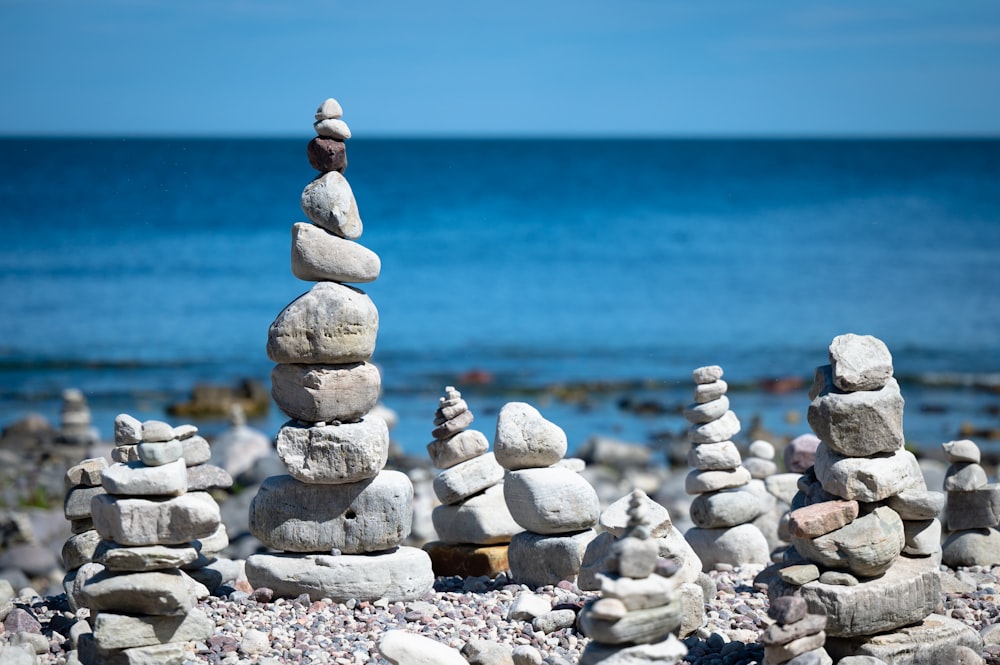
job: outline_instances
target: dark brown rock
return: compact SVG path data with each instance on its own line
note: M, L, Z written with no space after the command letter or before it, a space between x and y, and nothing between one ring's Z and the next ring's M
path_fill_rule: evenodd
M307 150L308 158L311 166L318 171L323 172L337 171L342 174L346 170L347 164L345 143L341 140L317 136L308 143Z
M769 617L779 624L787 624L799 621L805 617L807 613L807 604L805 600L798 596L782 596L773 599L770 603L768 614Z

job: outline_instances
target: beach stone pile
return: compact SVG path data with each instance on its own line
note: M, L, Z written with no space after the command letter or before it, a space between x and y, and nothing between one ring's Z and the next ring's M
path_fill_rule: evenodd
M763 533L752 522L765 511L760 492L746 488L752 478L749 470L743 465L739 450L732 439L740 430L740 420L730 408L722 368L714 365L694 369L695 401L685 409L684 415L690 424L688 437L692 446L688 454L688 463L692 468L685 480L685 492L696 497L690 505L690 517L695 526L686 531L685 537L699 557L706 572L719 564L738 566L748 564L766 564L770 562L770 547Z
M792 545L785 553L785 561L763 571L757 580L766 585L772 603L785 596L800 596L807 604L809 612L826 615L826 649L835 660L848 656L873 656L889 662L936 663L943 649L959 644L981 649L980 636L960 621L932 613L940 602L940 524L936 518L944 497L928 490L915 456L905 450L902 425L903 400L893 374L891 355L882 341L870 336L844 335L835 338L829 348L830 364L817 368L807 421L819 439L814 466L801 477L788 522Z
M204 564L227 542L218 504L208 492L190 485L185 455L190 450L194 459L208 460L207 445L192 426L173 427L161 421L140 421L122 413L115 420L116 458L138 456L138 460L117 462L100 471L104 491L91 499L92 522L101 539L90 559L104 568L79 587L78 602L89 609L93 632L79 637L79 657L83 663L147 662L184 663L189 640L205 640L215 632L215 622L195 607L199 599L209 596L209 590L180 569L186 566ZM91 475L99 465L90 465Z
M100 436L98 430L93 426L91 413L84 394L79 389L71 388L63 391L60 413L60 427L55 439L57 443L78 446L92 446L100 443Z
M674 563L659 556L659 549L652 535L646 512L648 499L637 489L630 497L626 533L613 544L613 555L604 560L605 570L596 574L601 597L586 603L578 614L577 625L580 631L592 639L581 655L580 665L603 663L610 665L643 662L654 662L669 665L680 662L687 654L687 648L676 636L682 622L682 609L674 576L678 569Z
M86 459L66 470L64 479L66 490L64 501L64 516L69 521L72 534L65 542L61 551L61 557L64 570L63 585L70 607L75 611L79 606L78 591L89 577L104 569L102 565L93 563L94 554L102 538L94 526L91 509L91 501L95 495L107 494L102 484L102 473L108 466L106 459L102 457Z
M254 554L246 559L246 575L252 586L270 588L276 596L326 598L337 601L408 600L421 597L432 587L434 577L429 556L419 548L401 546L412 527L414 487L406 474L385 468L390 444L387 422L373 412L381 391L381 375L371 360L378 330L378 311L366 293L350 284L373 282L381 272L378 255L357 242L363 228L354 195L343 173L347 165L344 142L351 135L337 100L327 99L317 109L314 126L317 133L307 147L310 164L321 174L306 186L301 198L302 210L310 221L293 224L291 262L293 275L314 285L282 310L268 329L267 356L276 364L271 374L273 398L280 409L291 418L276 435L277 454L288 473L265 478L250 506L249 527L253 536L278 553Z
M468 428L475 418L457 389L447 386L438 406L434 420L433 441L426 446L434 468L440 469L433 482L434 493L440 502L432 511L432 521L438 540L422 546L430 555L435 574L439 576L493 577L509 569L507 553L512 536L524 530L512 517L505 501L503 484L504 470L489 451L489 442L484 433Z
M826 619L825 615L808 613L807 603L799 596L785 596L776 599L769 607L768 616L776 622L764 631L759 640L765 645L764 656L764 665L832 665L833 661L824 648Z
M510 402L503 406L498 415L494 445L495 460L505 469L503 488L506 505L515 522L524 530L511 538L508 553L510 571L515 582L533 587L557 584L564 580L571 582L576 580L587 547L596 535L594 528L600 514L600 502L594 487L578 472L583 470L582 460L576 470L572 465L573 460L564 460L568 445L565 432L555 424L547 420L531 405L521 402Z
M787 537L783 537L780 526L782 519L790 508L790 501L796 490L797 473L793 479L786 474L779 474L776 460L777 450L772 442L762 439L756 439L750 443L742 460L742 465L750 472L751 476L744 489L756 495L761 509L760 513L752 522L763 534L768 544L768 548L771 553L788 546Z
M1000 485L989 483L985 469L980 465L981 455L979 448L973 441L965 439L941 444L950 465L943 484L947 499L944 516L949 534L942 546L943 563L953 568L965 566L993 566L1000 564Z

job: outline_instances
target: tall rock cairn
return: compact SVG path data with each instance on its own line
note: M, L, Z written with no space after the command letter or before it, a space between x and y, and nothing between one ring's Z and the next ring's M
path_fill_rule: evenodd
M868 655L890 662L919 648L933 662L945 649L955 645L982 646L978 634L957 620L931 614L940 601L940 525L936 519L942 500L940 493L928 491L916 458L904 448L902 421L904 401L893 375L892 358L883 342L874 337L849 334L836 337L829 347L830 364L817 368L808 411L808 422L820 440L813 467L802 476L787 521L793 547L785 551L784 562L762 572L771 602L785 596L799 596L806 601L809 612L826 615L826 649L835 660L851 655Z
M659 556L659 549L651 534L646 517L645 495L636 489L631 498L628 512L629 520L626 535L614 543L613 554L605 560L605 570L596 575L601 597L586 604L578 615L577 623L580 630L591 639L580 659L580 665L603 663L609 665L645 662L654 662L669 665L680 662L687 654L687 647L675 636L682 623L682 605L676 593L677 582L672 578L678 569L674 563Z
M474 417L461 393L452 386L447 386L436 410L432 435L435 439L426 447L433 465L441 470L434 479L433 487L440 504L432 510L432 520L439 541L427 543L423 548L431 557L435 574L439 576L495 576L509 569L507 550L512 536L523 530L514 520L505 503L503 485L504 469L497 462L493 453L488 452L489 442L482 432L468 428Z
M289 474L269 477L262 484L250 507L250 531L265 545L286 554L256 554L246 560L246 576L255 587L269 587L278 596L296 597L303 593L340 602L386 598L392 601L418 598L431 588L434 578L429 555L417 548L400 546L412 528L414 486L404 473L384 469L388 457L389 437L386 421L373 413L381 390L381 375L371 361L378 329L378 312L368 295L349 284L374 282L381 270L378 255L354 241L362 235L362 223L352 190L342 174L347 164L344 142L351 135L337 100L328 99L316 110L314 127L318 135L307 146L308 161L321 174L306 186L301 197L302 209L310 221L292 225L291 271L297 278L315 283L310 290L285 307L270 326L266 354L276 365L272 372L272 395L279 408L292 419L279 430L275 446Z
M513 518L525 531L512 536L508 552L508 560L514 581L532 587L554 585L563 580L575 582L588 544L597 536L594 527L600 515L600 504L596 491L584 477L563 462L567 449L567 437L562 429L544 418L535 408L523 402L511 402L503 406L498 415L494 447L496 460L507 471L504 475L504 496L507 507Z
M138 456L138 460L114 463L100 473L104 492L92 498L92 520L101 540L92 555L92 562L105 567L86 581L79 590L79 602L90 609L93 633L80 638L79 652L83 663L128 662L182 663L186 658L186 642L207 639L215 632L214 621L196 607L198 599L208 595L208 589L180 570L200 560L203 540L217 539L220 528L225 535L218 504L206 491L190 491L184 441L193 449L200 449L202 440L191 425L175 428L160 421L141 422L123 413L115 421L116 458Z
M751 522L764 512L761 495L747 488L752 474L743 466L740 453L732 438L741 431L739 419L730 408L722 367L715 365L697 368L692 374L695 385L694 402L685 409L684 415L691 425L687 434L692 445L687 460L692 468L685 480L685 492L695 496L690 509L690 516L694 525L684 535L701 560L705 572L714 569L717 563L738 566L746 564L766 564L770 562L770 549L764 534Z
M945 520L949 534L942 546L943 563L953 568L964 566L993 566L1000 564L1000 485L989 483L986 472L980 464L981 454L977 445L968 439L943 443L942 447L950 464L945 477L944 487L947 497Z

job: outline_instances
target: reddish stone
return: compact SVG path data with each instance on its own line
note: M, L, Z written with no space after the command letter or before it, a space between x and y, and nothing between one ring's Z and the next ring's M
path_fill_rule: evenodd
M314 137L307 146L308 159L313 168L323 173L334 171L343 174L347 166L346 149L344 141L323 137Z
M831 532L853 522L859 514L859 503L854 500L837 500L812 504L795 510L789 513L788 522L789 533L794 537L805 538L815 538Z

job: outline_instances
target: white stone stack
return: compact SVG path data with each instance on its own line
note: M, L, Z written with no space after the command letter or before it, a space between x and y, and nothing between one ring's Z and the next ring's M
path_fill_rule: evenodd
M432 510L432 521L439 540L426 544L423 549L430 555L436 576L495 576L509 569L507 554L508 545L513 535L523 530L512 517L505 502L503 486L504 470L488 450L489 442L482 432L468 428L475 418L458 390L448 385L435 413L433 440L427 447L433 466L441 470L433 481L433 489L440 504Z
M100 437L97 430L92 424L92 416L84 394L79 389L71 388L63 391L60 415L60 429L56 438L57 443L79 446L92 446L99 443Z
M187 641L208 639L215 631L214 621L194 606L199 598L209 595L206 588L181 571L181 567L198 561L202 539L211 539L222 529L219 506L207 492L189 491L184 441L196 438L192 426L173 427L160 421L141 422L123 413L115 421L116 458L137 457L136 461L116 462L102 471L101 480L105 492L92 498L92 520L101 540L91 559L105 569L89 578L79 591L79 602L90 609L93 634L80 637L80 658L83 663L148 662L179 664L185 662Z
M596 491L584 477L561 462L567 450L567 439L563 430L543 417L530 405L520 402L510 402L499 411L494 446L496 460L506 471L504 478L504 496L508 510L515 521L524 531L513 536L507 552L513 581L533 587L554 585L563 580L575 582L588 544L597 536L593 528L599 518L600 504Z
M411 531L414 489L404 473L384 469L388 457L389 439L387 423L373 412L381 391L381 376L371 361L378 329L378 312L368 295L350 284L374 282L381 270L378 255L356 242L364 229L352 190L342 173L346 167L345 140L351 137L337 100L327 99L316 111L314 127L318 135L307 146L309 161L321 174L307 185L301 196L302 209L310 221L293 224L291 263L294 276L316 284L286 307L269 327L267 355L276 365L272 372L272 396L280 409L292 418L277 434L277 452L289 474L266 478L250 507L250 532L265 545L283 554L255 554L246 560L246 578L256 587L268 587L278 596L296 597L302 594L339 601L388 599L392 601L419 598L432 587L434 577L429 556L418 548L400 546Z
M919 649L919 656L912 663L938 663L943 649L956 645L982 647L977 633L958 621L932 614L940 601L940 524L936 518L944 497L928 490L916 458L905 449L902 425L903 400L893 375L892 358L883 342L871 336L842 335L835 338L829 348L830 364L817 369L807 421L820 439L813 468L802 476L787 522L793 546L786 553L786 561L761 573L771 600L793 595L803 597L810 612L826 615L826 649L835 660L852 655L874 656L890 663Z
M636 490L630 497L626 533L614 543L612 556L606 558L604 570L595 576L602 596L585 604L578 615L577 624L581 632L591 639L580 658L580 665L621 665L644 662L672 665L681 661L688 651L676 635L682 624L682 605L674 576L678 569L674 563L659 556L659 548L652 536L646 513L648 501L642 491Z
M959 440L941 444L950 464L945 477L944 487L947 497L945 520L949 534L942 546L943 563L953 568L963 566L992 566L1000 564L1000 485L989 483L985 469L980 465L981 454L977 445L971 440Z
M751 480L751 473L743 465L740 453L732 439L740 430L740 421L730 407L722 368L715 365L694 369L695 401L685 409L684 414L690 425L688 436L692 446L688 454L688 462L692 469L685 479L685 491L695 497L690 508L690 516L694 525L684 535L699 557L706 572L721 564L739 566L747 564L767 564L770 560L770 547L764 535L752 522L763 513L766 506L761 504L767 492L756 492L747 487Z

